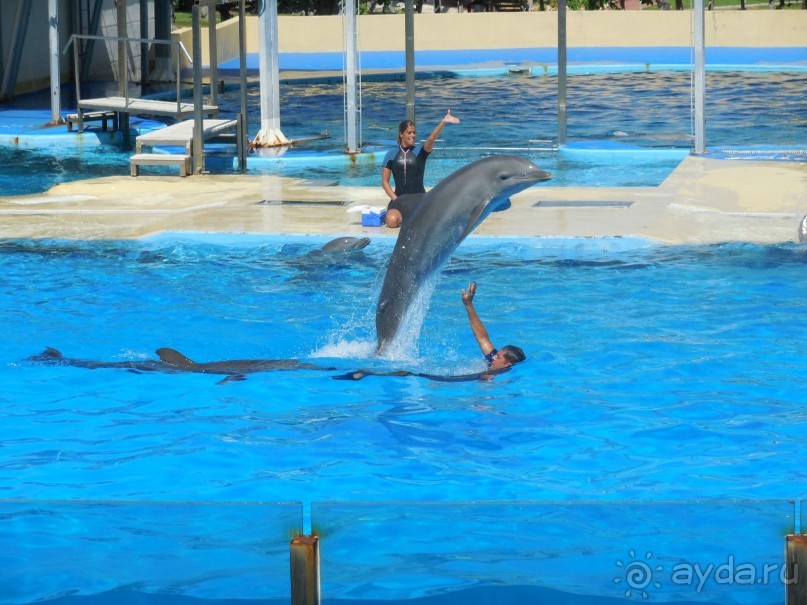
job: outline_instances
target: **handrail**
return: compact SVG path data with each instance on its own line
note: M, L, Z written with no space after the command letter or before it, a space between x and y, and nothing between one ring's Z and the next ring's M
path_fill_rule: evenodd
M152 44L166 44L178 47L192 65L192 59L180 40L166 40L113 36L104 36L88 34L72 34L61 53L65 55L73 44L75 73L76 100L77 110L81 99L80 90L80 79L78 53L79 44L74 43L76 39L105 41L112 42L126 42L131 54L129 43ZM181 110L180 67L180 53L175 51L176 63L176 91L177 113ZM128 80L128 66L123 69L125 105L129 105ZM118 73L119 81L122 75Z

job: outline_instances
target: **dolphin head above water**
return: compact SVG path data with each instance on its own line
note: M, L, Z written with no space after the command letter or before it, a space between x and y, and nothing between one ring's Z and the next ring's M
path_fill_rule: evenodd
M355 237L342 237L329 241L319 249L323 252L341 252L355 250L360 250L366 247L370 242L370 238L366 237L357 238Z
M441 268L456 248L491 212L508 209L511 196L539 182L549 180L552 176L524 158L510 155L502 155L484 158L468 165L451 174L426 194L418 205L404 219L398 239L389 262L377 307L376 322L378 341L377 353L382 353L395 338L423 283Z

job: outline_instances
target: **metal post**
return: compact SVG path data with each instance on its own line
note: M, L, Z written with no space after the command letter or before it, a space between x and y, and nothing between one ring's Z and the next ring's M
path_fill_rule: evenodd
M807 601L807 535L795 534L786 535L786 556L784 581L786 585L786 605L804 605Z
M248 143L247 139L248 125L247 94L246 35L246 17L245 0L240 0L239 5L239 52L240 68L239 72L240 76L240 106L239 123L236 132L237 142L239 153L238 161L240 170L246 170L246 152Z
M357 25L356 0L345 0L344 6L346 23L347 24L345 53L346 57L345 81L346 85L346 140L348 153L355 153L359 151L358 132L357 73L357 36L356 29Z
M694 55L695 59L694 74L694 125L695 135L694 154L705 154L705 16L703 0L695 0L695 8Z
M51 123L56 124L62 122L61 113L60 87L61 79L59 57L59 25L58 0L49 0L48 6L49 18L49 48L50 70L51 104Z
M118 68L119 96L128 97L128 70L126 60L126 43L124 39L127 35L126 21L127 7L127 0L117 0L117 23L118 49Z
M217 66L218 62L217 49L217 31L216 18L217 12L215 6L208 6L208 39L209 61L208 71L210 86L210 104L218 107L218 77Z
M558 145L565 145L567 140L567 32L566 15L567 11L566 0L558 0L558 112Z
M406 89L406 116L408 120L415 122L415 81L414 28L414 0L405 0L405 55Z
M197 0L192 7L193 53L193 87L194 109L194 124L192 140L192 174L202 174L205 168L204 163L204 151L202 138L203 128L203 112L202 59L200 8Z
M300 536L293 538L290 544L291 599L291 605L319 605L321 601L320 578L320 560L318 540L318 536Z
M149 73L149 46L147 42L141 42L140 47L140 80L141 84L147 84ZM140 0L140 38L144 40L149 39L148 18L148 4L146 0Z

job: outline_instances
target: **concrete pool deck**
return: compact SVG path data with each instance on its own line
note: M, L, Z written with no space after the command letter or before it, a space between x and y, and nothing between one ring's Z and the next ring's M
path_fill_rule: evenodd
M139 238L168 231L175 232L393 236L397 231L382 227L363 227L360 213L347 211L358 205L384 206L387 200L380 187L323 186L317 183L268 175L200 175L183 178L176 176L117 176L59 184L46 193L0 198L0 238L114 239ZM478 235L510 237L639 237L665 244L701 244L735 242L770 244L798 241L797 226L807 210L807 163L719 159L689 155L660 186L620 188L582 187L552 187L550 181L514 196L510 210L491 215L474 233Z

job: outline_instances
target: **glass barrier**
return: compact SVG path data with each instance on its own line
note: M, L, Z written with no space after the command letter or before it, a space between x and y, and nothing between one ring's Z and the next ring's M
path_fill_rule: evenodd
M503 503L312 503L312 531L320 536L322 593L323 603L374 600L390 601L426 597L429 605L466 605L512 603L615 603L614 599L674 603L765 604L784 603L787 578L784 566L785 535L795 528L795 504L791 501L729 501L717 502Z
M302 503L245 504L195 503L0 501L0 604L25 604L70 595L70 605L79 605L83 600L72 598L81 595L101 595L85 601L94 605L133 603L140 605L167 603L161 595L170 595L174 604L179 596L203 599L262 599L262 603L290 602L288 541L302 531Z

